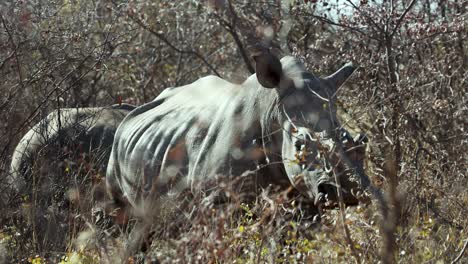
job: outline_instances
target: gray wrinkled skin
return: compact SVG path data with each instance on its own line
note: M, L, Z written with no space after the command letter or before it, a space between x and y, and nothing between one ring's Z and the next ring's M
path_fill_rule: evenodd
M9 181L16 191L24 191L25 185L30 185L32 180L30 176L33 170L44 167L44 174L51 174L51 170L58 166L60 161L56 160L61 152L66 151L72 152L76 154L80 153L92 153L98 158L96 164L99 170L104 171L109 157L115 132L119 124L129 112L135 108L133 105L124 104L107 107L85 108L62 108L51 113L45 118L31 128L23 137L18 144L13 153L9 177ZM36 164L40 159L40 164Z
M206 182L231 182L248 175L254 178L245 186L253 189L271 184L292 185L309 198L317 200L323 185L334 183L330 172L331 160L325 157L323 148L333 149L333 135L339 126L334 109L334 92L349 76L354 69L347 65L328 78L320 79L308 72L298 60L292 57L286 57L281 60L282 67L281 82L273 89L262 87L255 74L239 85L230 83L218 77L208 76L182 87L168 89L153 101L139 107L128 115L119 127L114 142L106 176L109 191L114 198L126 201L134 207L142 206L142 202L154 203L158 198L167 201L188 188L193 192L209 192Z

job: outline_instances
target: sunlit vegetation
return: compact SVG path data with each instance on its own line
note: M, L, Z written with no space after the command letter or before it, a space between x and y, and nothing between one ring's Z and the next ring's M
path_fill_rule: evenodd
M299 0L281 1L203 0L183 1L147 0L114 1L106 0L81 0L31 1L4 0L0 4L0 177L0 263L140 263L154 261L166 263L340 263L437 263L466 262L468 237L467 148L467 27L466 3L457 0L435 1L396 0L392 1L306 1ZM212 73L238 84L253 73L252 49L259 43L268 47L276 54L291 54L303 60L308 69L318 75L328 74L350 60L360 68L338 92L339 118L352 134L365 133L369 137L364 167L374 186L384 191L386 211L381 210L382 201L377 200L366 190L361 190L359 206L325 208L318 219L318 209L285 190L267 190L253 200L241 201L233 198L227 205L208 205L194 199L187 206L196 210L176 214L178 219L162 216L161 222L155 223L145 252L130 256L124 254L132 219L127 227L117 224L125 218L117 212L95 211L94 206L105 202L93 198L104 196L100 188L106 173L93 167L92 155L79 156L74 148L58 154L54 171L57 181L44 185L39 175L53 171L38 160L33 161L30 193L15 193L8 178L12 151L20 139L34 124L59 107L103 106L123 102L139 105L150 101L165 88L183 85Z

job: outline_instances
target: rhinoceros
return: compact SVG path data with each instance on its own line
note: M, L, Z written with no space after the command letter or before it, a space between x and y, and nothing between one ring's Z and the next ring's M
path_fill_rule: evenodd
M23 190L26 185L32 184L33 179L30 178L34 170L38 173L41 169L43 174L51 174L59 169L62 174L69 171L71 165L76 163L76 160L71 160L71 156L82 158L90 154L95 158L91 161L95 170L101 172L105 171L115 132L118 126L125 116L136 107L128 104L122 104L109 107L79 108L63 108L54 111L31 128L22 138L13 152L10 171L10 182L18 191ZM35 179L39 182L53 184L56 179Z
M16 147L13 153L8 181L16 197L20 197L22 202L26 204L34 204L34 206L22 206L32 210L22 210L29 222L34 221L34 225L28 225L31 229L22 234L27 237L36 234L37 238L37 245L40 249L44 246L64 249L66 237L69 233L69 200L65 194L70 193L69 198L79 198L79 202L89 207L87 203L90 199L93 180L100 178L99 174L104 175L111 149L112 144L117 127L128 113L136 107L128 104L121 104L108 107L74 108L61 108L52 112L36 124L25 134Z
M307 71L304 65L295 57L287 56L280 60L269 52L255 57L256 63L256 73L247 78L242 84L235 84L215 76L204 77L188 85L167 89L153 101L140 106L130 113L117 129L106 174L106 182L109 194L119 203L146 213L159 203L175 201L177 196L185 191L207 194L219 183L244 182L240 191L252 191L269 185L292 186L318 205L323 204L333 197L336 190L335 174L339 175L343 186L355 186L349 179L351 169L342 162L340 157L348 155L345 151L338 152L337 142L343 140L343 130L336 116L335 95L338 89L355 69L351 64L347 64L328 77L320 78ZM350 191L345 188L344 201L354 201ZM349 157L358 166L360 162L355 158Z

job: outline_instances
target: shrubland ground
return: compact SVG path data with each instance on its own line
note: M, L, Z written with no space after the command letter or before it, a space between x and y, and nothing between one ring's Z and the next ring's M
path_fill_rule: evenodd
M160 223L145 258L171 262L178 258L181 262L288 262L348 263L352 261L368 263L435 263L466 262L468 193L467 168L467 24L466 3L458 0L330 1L253 1L229 0L185 1L139 0L121 1L99 0L17 1L7 0L0 3L0 68L2 79L0 86L0 208L0 262L110 262L121 257L124 231L104 223L90 210L89 183L74 184L85 174L99 182L104 177L72 160L68 160L66 185L50 186L63 196L43 198L12 193L6 181L12 151L19 139L33 124L57 107L79 107L108 105L122 101L138 105L151 100L167 87L182 85L209 74L215 74L233 82L241 82L254 71L250 53L258 43L272 47L273 52L293 55L301 59L312 72L322 76L331 72L351 60L360 68L338 94L341 120L352 133L365 132L369 138L366 160L366 170L374 185L385 191L388 211L380 212L380 203L371 197L359 206L325 210L320 226L313 222L313 212L293 194L268 189L253 201L244 203L234 197L231 204L216 208L193 202L197 209L190 219L172 224ZM62 243L51 244L39 233L36 214L61 228ZM48 207L38 206L40 199L49 199ZM127 260L131 263L144 257L135 256ZM54 223L51 219L67 220Z

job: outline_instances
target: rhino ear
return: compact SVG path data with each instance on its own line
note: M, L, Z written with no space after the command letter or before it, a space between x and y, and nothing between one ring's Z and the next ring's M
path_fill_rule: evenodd
M259 54L254 55L253 58L256 63L256 74L258 82L265 88L278 88L283 74L281 62L280 63L279 59L268 51L264 51Z
M356 67L354 67L352 63L348 63L331 75L327 77L324 78L324 80L328 85L328 86L334 90L337 90L351 75L354 71L355 71Z

